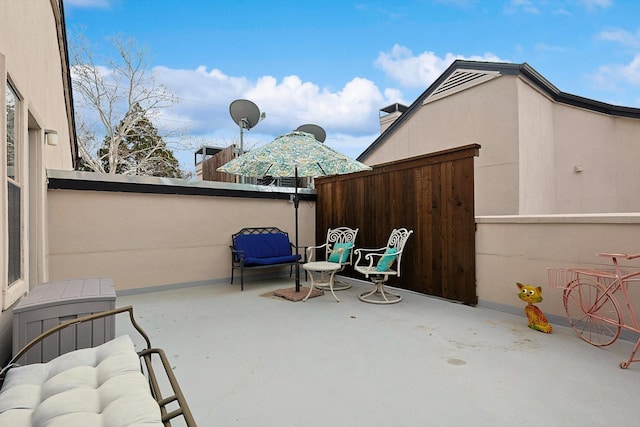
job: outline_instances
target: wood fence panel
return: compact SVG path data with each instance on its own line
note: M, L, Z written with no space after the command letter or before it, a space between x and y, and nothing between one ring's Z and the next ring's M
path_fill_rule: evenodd
M476 144L376 166L370 171L346 175L316 178L315 184L318 194L316 206L316 240L324 243L327 228L346 226L360 229L356 247L375 248L385 246L392 228L406 227L415 231L408 241L403 257L401 277L389 279L391 286L462 302L471 305L477 304L475 269L475 234L473 160L478 154L480 146ZM352 277L363 278L351 269L347 269L344 273Z
M219 152L215 155L207 159L202 162L202 180L207 181L232 182L236 182L236 176L222 172L217 172L217 168L225 164L234 158L234 153L235 145L232 144Z

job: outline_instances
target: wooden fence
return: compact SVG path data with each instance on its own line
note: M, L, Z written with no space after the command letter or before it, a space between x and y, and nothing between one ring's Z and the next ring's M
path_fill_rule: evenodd
M217 172L217 168L225 164L234 158L234 153L235 145L232 144L213 156L207 159L202 162L202 180L207 181L236 182L236 176L222 172Z
M326 229L340 226L347 226L360 229L357 240L357 247L374 248L385 246L392 229L404 227L415 231L409 239L402 260L402 274L400 278L390 279L391 286L462 302L471 305L477 304L475 258L474 175L474 157L479 155L480 145L474 144L466 146L379 165L369 171L346 175L316 178L315 184L317 191L316 218L316 242L323 242L326 238ZM362 279L359 274L348 268L345 275Z

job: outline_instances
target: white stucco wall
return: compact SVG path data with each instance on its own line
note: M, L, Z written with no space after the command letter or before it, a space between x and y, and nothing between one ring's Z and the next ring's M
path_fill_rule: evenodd
M555 142L554 129L554 111L553 104L544 96L524 81L517 79L518 105L519 177L519 202L518 213L522 215L533 214L551 214L557 212L558 202L556 195L557 186L555 185L556 175L554 171L554 146Z
M72 169L72 163L69 127L65 102L61 58L59 48L54 6L50 0L0 0L0 90L4 95L5 86L9 81L19 95L17 148L17 180L21 188L22 214L22 250L23 276L9 288L4 288L0 303L6 309L0 313L0 363L7 359L11 351L11 334L12 314L9 305L13 303L32 286L47 278L44 262L46 243L46 215L45 168L50 167L60 169ZM0 179L0 202L0 225L0 247L0 257L4 257L8 247L7 239L6 182ZM57 131L59 144L55 146L45 144L44 129ZM0 284L6 287L6 257L0 266ZM0 165L0 176L6 177L6 162L2 161ZM0 117L0 129L6 129L4 112ZM4 147L0 147L0 157L4 158ZM0 139L4 140L4 131L1 131Z
M640 253L640 214L585 214L585 215L499 216L477 217L476 262L479 304L524 315L524 303L517 298L516 281L543 287L543 301L537 305L554 322L566 322L566 317L562 297L563 290L549 286L547 268L611 268L611 259L595 256L599 252L624 253ZM630 288L631 299L636 310L640 309L640 286L635 282ZM621 264L634 271L640 270L640 260L620 260ZM619 301L624 307L624 300L621 296Z
M48 261L51 280L85 277L110 276L118 291L168 285L226 281L231 275L230 253L231 235L244 227L275 226L289 233L291 241L295 242L295 212L293 204L287 200L280 200L230 197L64 190L50 190L48 194L49 210L49 248ZM301 200L299 207L299 245L304 246L315 245L315 202ZM266 270L257 270L261 275Z
M364 159L365 163L373 165L475 143L481 146L479 157L475 159L475 209L477 215L529 215L536 214L640 212L640 197L635 196L640 180L640 168L636 166L640 155L640 120L609 115L555 102L522 78L515 76L503 76L422 106L377 148Z
M640 186L640 169L637 164L640 157L640 120L611 116L556 104L554 108L555 148L555 166L557 190L557 213L630 212L640 212L640 197L637 197L637 191ZM582 172L573 172L576 166L582 169Z
M365 159L365 163L372 165L471 144L481 144L480 155L474 160L475 172L476 212L481 215L498 214L516 214L518 210L518 191L519 187L518 164L519 160L518 133L518 109L515 77L502 77L424 105L408 120L401 125L383 144Z
M29 127L54 130L58 133L58 146L44 145L44 168L72 169L72 164L68 123L64 97L62 68L53 9L50 0L27 0L25 1L0 1L0 53L5 56L8 75L32 116Z
M290 233L294 240L294 212L292 204L284 200L250 199L222 197L64 190L50 190L49 194L51 235L49 261L52 280L106 275L113 278L118 291L140 291L165 286L202 284L227 285L230 274L230 250L231 234L246 226L276 226ZM517 297L516 281L543 287L543 302L538 305L553 323L566 322L561 290L548 285L547 267L599 268L609 266L609 260L597 257L596 252L640 252L637 242L640 236L640 214L589 214L583 215L477 216L476 250L477 293L480 305L521 315L524 322L524 305ZM302 201L300 205L300 246L315 245L315 202ZM640 307L640 287L634 286L630 294L636 307ZM640 268L640 260L622 262L632 268Z

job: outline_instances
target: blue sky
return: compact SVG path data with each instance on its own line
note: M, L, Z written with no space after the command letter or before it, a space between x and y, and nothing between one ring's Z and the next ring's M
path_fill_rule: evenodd
M109 54L109 37L118 34L132 38L148 49L154 76L176 94L180 102L157 118L158 128L183 128L189 148L175 148L184 169L193 170L193 150L200 145L226 146L239 140L239 129L229 115L229 104L236 99L250 99L267 117L244 135L245 147L256 147L309 122L325 128L328 145L355 158L379 135L379 109L398 101L409 106L456 58L529 64L561 91L617 105L640 108L640 0L501 0L317 1L312 2L281 0L264 1L128 0L64 0L68 38L81 31L95 44L97 53Z

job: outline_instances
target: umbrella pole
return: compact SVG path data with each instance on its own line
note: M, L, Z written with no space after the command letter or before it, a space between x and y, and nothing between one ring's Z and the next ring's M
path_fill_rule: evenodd
M298 208L299 204L297 183L298 179L298 170L296 164L295 169L295 191L294 196L295 218L295 224L296 244L295 242L296 248L296 255L300 254L299 253L298 244L299 244L298 239ZM300 277L299 262L297 262L296 265L295 291L300 293Z

